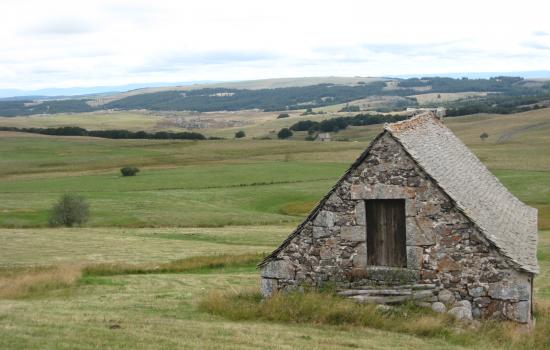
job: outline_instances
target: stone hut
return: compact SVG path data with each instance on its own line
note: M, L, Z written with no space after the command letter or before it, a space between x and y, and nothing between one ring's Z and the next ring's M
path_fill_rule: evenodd
M527 323L532 320L533 278L539 269L536 257L537 241L537 210L524 204L510 193L442 122L434 113L428 111L405 121L387 125L291 235L260 264L262 295L269 296L276 291L300 289L305 286L316 287L329 284L337 288L338 293L363 302L392 303L414 300L441 312L449 312L460 318L499 319Z
M330 142L332 140L331 137L330 133L320 133L316 138L317 141Z

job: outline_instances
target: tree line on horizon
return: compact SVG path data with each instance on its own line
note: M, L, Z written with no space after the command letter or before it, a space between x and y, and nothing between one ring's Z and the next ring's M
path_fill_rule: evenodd
M151 133L144 131L139 131L135 132L123 129L111 130L87 130L83 128L67 126L68 127L48 128L28 128L6 127L0 127L0 131L11 131L32 133L56 136L87 136L114 139L166 139L189 140L206 140L207 138L203 134L195 132L167 132L163 131ZM218 138L210 137L209 139L220 139Z
M0 116L22 116L36 114L50 114L68 112L88 112L107 109L129 110L142 109L161 111L189 111L204 112L230 110L259 109L265 111L282 111L320 107L348 102L370 96L400 96L404 97L421 93L456 92L487 92L493 94L487 97L492 99L496 93L500 96L523 98L528 96L537 98L550 94L550 84L534 87L526 83L525 79L518 77L496 77L488 79L457 79L441 77L430 77L428 78L414 78L397 80L397 89L387 89L386 81L376 81L366 84L351 85L321 84L309 86L251 90L247 89L211 88L183 91L164 91L130 96L95 107L90 106L85 99L50 100L38 102L30 100L0 100ZM422 92L416 89L427 87L431 89ZM416 101L412 97L410 104L414 105Z

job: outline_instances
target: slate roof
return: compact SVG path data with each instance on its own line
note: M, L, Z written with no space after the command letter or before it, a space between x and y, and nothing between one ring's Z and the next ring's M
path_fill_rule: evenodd
M536 255L538 231L537 226L537 210L524 204L507 190L500 182L477 158L431 111L416 116L404 121L386 125L385 131L378 135L311 212L308 216L285 241L259 264L259 268L276 257L293 238L299 234L304 226L316 216L332 193L338 188L340 184L367 156L373 144L387 132L402 145L405 150L413 159L455 203L456 207L464 213L479 229L492 244L505 256L511 259L519 268L532 273L539 273Z
M500 182L458 138L436 117L431 113L425 113L404 121L386 125L385 129L398 141L424 171L432 177L437 183L455 202L458 208L484 233L485 237L495 245L502 254L508 257L522 269L537 274L539 270L536 255L538 230L537 229L537 210L524 204L507 190Z

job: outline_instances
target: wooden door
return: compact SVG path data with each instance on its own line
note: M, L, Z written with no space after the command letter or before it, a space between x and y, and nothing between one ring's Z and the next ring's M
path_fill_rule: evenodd
M405 199L383 199L381 200L370 200L366 201L367 222L367 264L373 266L381 266L406 267L406 237L405 214Z

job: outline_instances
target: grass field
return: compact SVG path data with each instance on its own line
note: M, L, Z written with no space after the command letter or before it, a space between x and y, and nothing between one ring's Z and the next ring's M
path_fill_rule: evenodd
M135 131L160 129L157 123L161 123L166 119L162 116L158 116L137 112L126 111L122 112L112 112L100 111L102 112L78 113L65 113L50 115L36 115L16 117L0 117L0 126L15 127L36 127L41 128L71 126L77 125L80 127L90 130L123 129Z
M261 140L209 141L111 140L81 137L54 137L6 132L0 133L0 311L0 349L104 349L108 348L145 349L195 348L214 349L258 348L275 349L304 348L337 349L362 348L374 349L391 348L413 349L515 348L517 344L493 343L494 335L464 343L440 336L409 334L360 326L232 320L206 312L199 307L205 296L214 291L237 294L243 291L257 290L259 279L253 263L232 267L154 272L155 267L187 259L210 260L228 253L243 257L269 252L280 243L380 130L379 126L348 128L339 135L359 142L317 142ZM488 115L445 119L447 123L511 191L528 204L539 207L539 261L542 271L535 281L536 300L542 307L550 303L550 111L539 110L521 114L504 116ZM82 228L47 228L48 210L61 194L71 191L85 195L91 206L91 221ZM85 267L112 263L117 273L107 276L85 274ZM137 177L121 178L119 167L133 164L143 169ZM479 140L479 133L486 131L491 136L485 141ZM263 125L252 125L258 134L267 130ZM148 274L136 273L143 266L148 267Z
M206 270L190 273L169 273L129 274L80 278L76 283L42 289L20 297L0 298L0 348L13 349L102 349L107 348L148 349L195 348L215 349L260 348L273 349L299 348L341 349L358 348L376 349L389 348L414 349L420 347L432 349L495 348L513 348L513 344L498 346L488 340L478 340L466 347L440 337L410 335L355 326L333 326L309 324L289 324L273 322L233 321L201 311L199 305L205 295L213 291L231 293L258 288L258 275L254 267L237 269ZM235 254L246 252L263 252L274 247L288 232L288 227L261 226L257 227L234 227L230 229L70 229L0 230L1 244L10 255L2 255L1 265L20 266L62 264L62 266L101 262L152 263L229 251ZM541 232L539 251L542 273L536 280L536 297L538 302L549 303L550 296L550 232ZM0 291L7 271L0 269Z
M188 131L200 132L207 136L212 136L232 139L237 131L242 130L246 132L247 138L260 138L269 137L277 140L277 133L281 128L288 127L301 120L322 120L340 115L349 115L345 113L336 113L340 108L330 107L317 109L330 112L331 113L301 116L304 110L291 111L288 118L277 119L279 112L262 112L253 110L230 112L209 112L205 113L175 112L112 111L102 111L86 113L65 113L49 115L37 115L14 117L0 117L0 127L15 127L22 128L26 127L47 128L71 126L77 126L90 130L104 130L123 129L133 131L145 130L150 132L163 131L171 131L175 132ZM188 129L176 123L179 119L192 120L198 120L210 126L206 128L194 129Z
M64 192L80 192L88 198L92 206L92 215L88 226L157 227L179 226L183 227L295 223L336 180L345 169L362 151L381 128L377 126L352 127L340 132L338 136L361 141L324 143L314 142L264 140L213 141L203 142L147 140L112 140L82 137L50 137L31 135L24 137L17 133L1 133L0 145L0 227L38 227L47 225L48 211L54 201ZM502 181L507 186L523 200L540 209L540 228L550 228L550 141L547 135L550 130L550 112L545 109L514 115L500 116L488 115L445 119L447 123L455 132ZM129 164L143 169L137 178L120 177L119 168ZM485 131L491 136L482 142L479 135Z
M428 93L416 95L408 96L410 97L414 97L420 105L435 103L442 103L471 98L474 97L485 96L488 94L485 92L459 92L455 93Z

